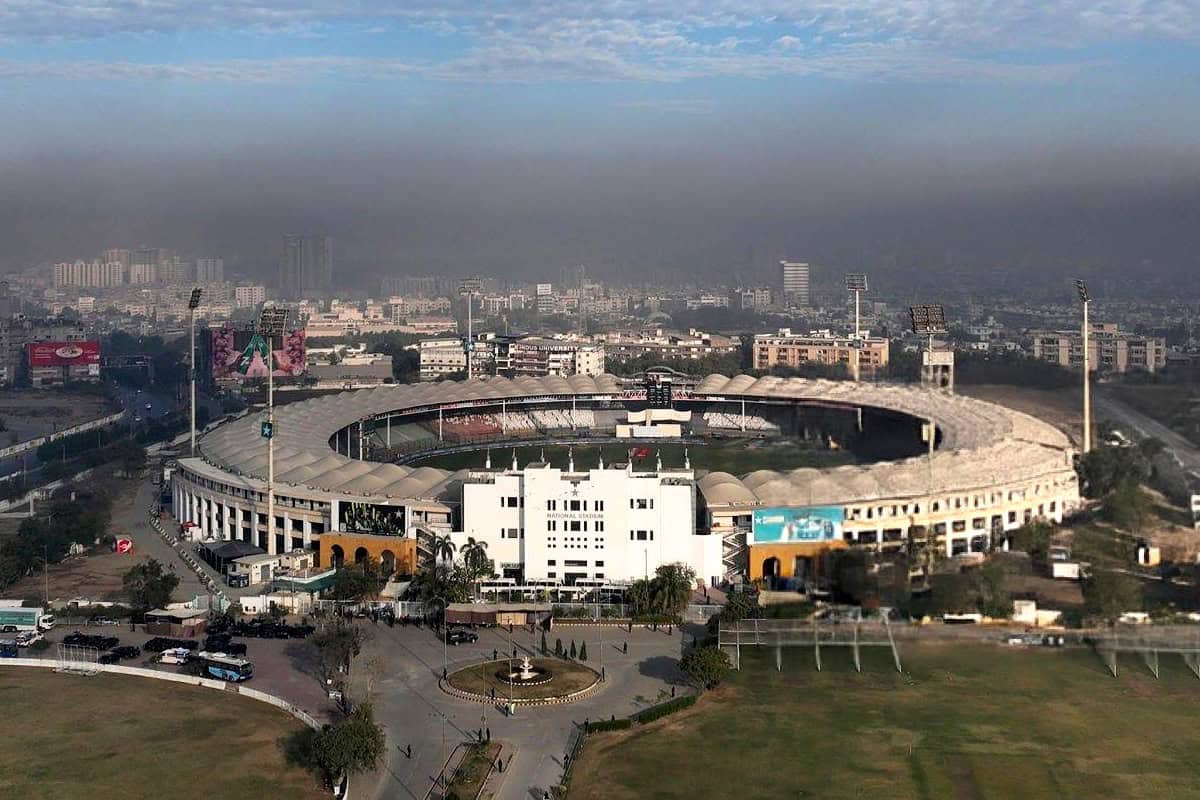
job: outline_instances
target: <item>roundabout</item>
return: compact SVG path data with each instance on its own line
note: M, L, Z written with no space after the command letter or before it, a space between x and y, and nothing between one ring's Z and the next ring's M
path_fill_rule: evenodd
M516 659L489 660L464 667L450 674L441 684L443 690L457 697L478 702L510 702L516 704L554 704L570 702L589 693L599 685L601 676L597 671L578 662L565 659L522 656Z

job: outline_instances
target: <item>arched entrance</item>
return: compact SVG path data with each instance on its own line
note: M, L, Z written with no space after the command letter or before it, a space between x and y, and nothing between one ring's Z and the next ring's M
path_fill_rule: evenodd
M364 547L359 547L355 550L354 559L355 564L363 564L367 562L369 555L367 549Z
M383 576L388 577L395 573L396 569L396 558L394 553L390 550L383 550L381 554L381 572Z
M764 580L770 581L776 578L780 575L780 562L778 558L773 556L764 560L762 564L762 575Z
M334 544L330 549L330 566L336 569L341 567L345 559L344 549L339 545Z

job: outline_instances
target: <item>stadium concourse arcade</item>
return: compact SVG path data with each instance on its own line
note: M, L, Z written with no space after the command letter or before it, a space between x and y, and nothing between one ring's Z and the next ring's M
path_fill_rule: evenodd
M704 582L806 579L821 571L822 556L845 546L959 556L1004 546L1007 534L1035 517L1059 522L1080 501L1071 445L1061 431L1020 412L935 389L876 383L713 375L699 380L652 372L635 381L609 375L455 381L378 387L297 402L275 410L275 518L267 523L267 447L256 414L225 423L201 438L198 457L181 459L173 477L173 514L201 540L239 540L273 553L311 549L322 566L377 557L388 572L410 573L434 562L433 537L485 541L499 578L514 586L616 586L651 573L660 563L687 562ZM739 475L677 463L648 467L624 463L555 467L538 459L520 465L508 446L574 444L576 453L614 440L645 449L668 442L696 447L733 438L807 442L852 453L856 463L830 468L762 469ZM395 463L430 454L479 449L481 467L453 471Z

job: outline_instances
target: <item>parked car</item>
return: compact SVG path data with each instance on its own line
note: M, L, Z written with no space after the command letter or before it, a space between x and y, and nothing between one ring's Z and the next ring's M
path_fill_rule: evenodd
M114 618L105 616L98 616L91 621L95 625L107 626L120 624L120 621Z
M476 633L460 629L448 630L446 634L446 643L456 646L461 644L474 643L478 641L479 637Z
M141 651L138 647L129 645L115 647L108 653L113 655L119 660L135 659L141 655Z
M16 640L15 640L18 647L27 647L38 641L43 639L44 637L40 632L34 631L26 631L17 635Z

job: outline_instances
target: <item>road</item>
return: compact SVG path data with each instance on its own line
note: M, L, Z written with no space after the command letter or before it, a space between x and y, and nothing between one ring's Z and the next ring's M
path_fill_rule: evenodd
M605 629L603 649L595 628L559 627L547 637L587 642L591 666L598 669L602 655L607 681L594 693L571 704L518 708L513 717L506 717L492 705L463 701L443 693L437 684L443 669L443 644L431 629L402 626L391 628L380 625L356 665L377 661L380 674L372 690L377 720L387 729L389 745L386 768L374 795L375 800L424 798L457 744L474 739L480 728L490 729L492 738L502 743L506 769L495 796L501 800L541 800L543 791L560 782L563 772L563 759L574 732L584 720L625 716L669 697L672 684L682 689L682 677L675 666L683 643L678 627L671 635L635 627L631 634L615 627ZM447 649L449 670L492 658L494 649L503 652L509 647L509 633L500 629L481 629L479 643ZM535 655L541 636L518 628L512 642L522 654ZM628 640L627 655L621 645Z
M141 481L133 497L126 496L114 515L113 530L122 533L127 533L134 542L134 552L157 560L169 569L172 565L180 581L174 596L180 600L190 600L195 594L209 594L198 577L176 552L149 524L149 509L157 501L158 488L147 481Z
M1097 416L1110 418L1120 426L1134 433L1140 438L1155 438L1161 441L1180 467L1195 478L1200 478L1200 450L1186 438L1168 427L1123 403L1098 392L1095 398Z

